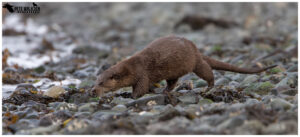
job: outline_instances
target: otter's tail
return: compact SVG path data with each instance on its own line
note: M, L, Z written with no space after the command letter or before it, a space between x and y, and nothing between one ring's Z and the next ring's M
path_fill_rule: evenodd
M273 68L277 66L278 65L273 65L263 68L252 69L246 68L240 68L227 63L221 62L211 58L207 56L203 56L203 59L210 65L212 69L221 70L229 71L234 72L242 73L247 74L259 73L265 71L265 70Z

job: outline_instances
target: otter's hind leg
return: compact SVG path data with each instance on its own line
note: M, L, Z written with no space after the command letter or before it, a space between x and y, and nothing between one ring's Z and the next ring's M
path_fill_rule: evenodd
M206 82L207 80L208 85L208 89L212 88L214 85L214 77L212 69L207 62L202 60L203 61L197 61L197 62L194 72L197 76L205 80Z

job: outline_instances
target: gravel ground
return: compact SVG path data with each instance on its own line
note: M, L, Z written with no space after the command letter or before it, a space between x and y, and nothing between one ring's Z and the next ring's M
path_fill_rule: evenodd
M2 134L8 135L13 134L298 134L298 38L298 14L297 3L72 3L37 3L41 8L41 14L28 14L6 13L2 29L3 33L2 54L3 60L2 75L3 79L2 84ZM214 71L215 87L205 93L207 83L193 74L187 74L180 79L176 87L171 93L179 102L174 106L169 104L166 98L161 92L166 85L165 81L158 82L153 93L149 93L138 99L131 98L132 88L128 87L111 92L100 98L96 97L89 92L99 74L109 67L143 49L148 43L161 36L166 36L172 34L183 37L194 42L202 53L215 59L242 67L262 67L274 64L279 66L259 74L243 74L221 71ZM21 3L10 3L15 6Z

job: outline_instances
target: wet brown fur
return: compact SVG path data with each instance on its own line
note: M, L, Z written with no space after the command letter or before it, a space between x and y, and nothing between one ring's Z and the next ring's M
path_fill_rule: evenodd
M236 72L249 74L252 73L258 73L270 68L275 67L275 65L261 69L255 69L239 68L232 65L215 60L201 54L192 42L184 38L173 36L166 36L158 39L150 43L146 48L129 58L118 63L102 73L98 78L94 88L99 96L106 92L116 90L123 87L132 86L133 88L133 98L140 97L149 91L149 87L153 85L153 84L162 80L167 80L167 86L165 91L171 91L175 86L178 78L188 73L193 72L201 78L207 81L209 88L214 86L214 78L212 69L231 71Z

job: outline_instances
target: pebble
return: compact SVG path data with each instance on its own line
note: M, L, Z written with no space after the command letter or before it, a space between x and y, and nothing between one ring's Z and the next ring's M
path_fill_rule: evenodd
M231 81L229 79L225 78L221 78L219 79L215 82L216 87L217 86L222 85L226 85Z
M256 75L250 75L248 76L241 82L240 87L243 88L247 87L248 86L252 83L256 82L257 81L259 77Z
M186 104L196 104L199 100L198 95L194 93L186 93L181 96L177 98L183 103Z
M117 105L111 109L113 110L121 112L123 112L127 110L127 107L124 105L121 104Z
M116 104L122 104L123 105L128 103L134 101L133 99L129 98L118 97L114 97L112 101L111 102L111 103Z
M45 96L50 96L48 97L56 98L60 96L60 95L65 93L66 92L65 89L60 86L54 86L52 87L45 92L44 93Z
M276 99L272 99L271 102L271 106L272 108L278 110L276 109L281 109L285 110L290 109L293 105L287 101L279 98L274 98Z
M198 79L198 80L194 82L194 87L197 88L202 87L206 87L208 85L206 81L202 79Z
M124 105L128 107L131 106L136 106L134 107L141 106L146 106L149 101L155 101L157 105L164 105L165 103L165 96L160 94L158 95L148 96L140 98L137 100L132 101Z
M84 104L78 108L78 111L81 112L85 111L93 113L95 110L96 112L97 104L99 103L93 102L92 103L88 103Z

